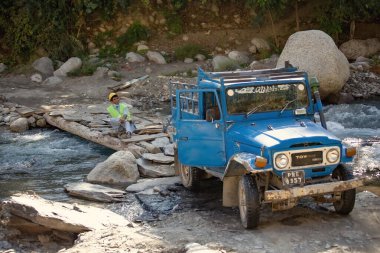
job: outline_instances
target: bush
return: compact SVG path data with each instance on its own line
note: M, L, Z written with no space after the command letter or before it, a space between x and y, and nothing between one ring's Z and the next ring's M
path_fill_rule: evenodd
M183 33L183 22L180 16L176 13L167 13L166 12L165 17L167 21L166 24L167 22L168 29L170 33L178 35Z
M186 45L179 47L175 49L175 55L176 59L180 60L184 60L186 58L193 58L198 54L202 54L206 56L207 54L205 50L201 48L201 46L194 44L186 44Z
M149 37L149 33L148 28L138 22L134 22L123 35L119 36L116 40L120 51L125 51L131 48L133 45L135 43L142 40L147 40Z

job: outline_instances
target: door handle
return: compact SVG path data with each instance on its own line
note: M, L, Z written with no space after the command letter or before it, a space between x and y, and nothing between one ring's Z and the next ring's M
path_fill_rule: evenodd
M188 141L188 137L181 137L180 140L183 141Z

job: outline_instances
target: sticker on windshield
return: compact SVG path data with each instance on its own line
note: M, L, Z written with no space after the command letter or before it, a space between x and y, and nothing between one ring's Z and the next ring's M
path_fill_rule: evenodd
M227 91L227 95L229 96L233 96L234 95L234 91L230 89L230 90Z
M246 87L239 89L235 89L236 93L241 94L263 93L268 93L280 91L285 91L290 89L290 85L288 84L285 84L281 85L267 85Z
M303 84L299 84L301 85L298 85L298 89L301 91L303 91L305 88Z

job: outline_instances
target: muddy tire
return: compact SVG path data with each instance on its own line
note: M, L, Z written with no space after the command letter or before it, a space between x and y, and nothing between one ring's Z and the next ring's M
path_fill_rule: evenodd
M257 227L259 223L260 211L260 200L258 188L255 179L250 175L243 175L239 182L238 194L239 202L239 206L240 216L243 227L249 229Z
M195 191L199 190L200 186L200 182L203 174L202 170L197 168L188 166L181 164L179 164L180 173L181 181L184 187L190 190Z
M353 210L355 202L356 193L356 189L352 189L345 191L341 192L341 200L337 201L333 203L335 211L340 214L345 215L347 215ZM351 172L342 166L339 166L339 167L335 169L332 175L333 178L344 181L348 180L353 179L353 176Z

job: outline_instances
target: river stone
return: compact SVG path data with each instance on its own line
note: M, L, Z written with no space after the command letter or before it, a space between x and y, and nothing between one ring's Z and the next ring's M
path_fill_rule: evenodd
M145 45L141 44L142 45L138 45L137 50L137 52L146 51L150 50L149 49L149 47Z
M132 52L128 52L126 55L126 60L129 62L144 62L146 58L141 55L137 53Z
M142 179L138 181L138 183L130 185L126 189L127 192L140 192L150 188L154 188L155 186L168 185L180 184L181 182L180 178L177 176L175 177L158 178L154 179Z
M82 65L82 62L80 58L76 57L71 57L73 58L68 59L58 70L54 71L54 75L57 76L67 76L67 73L80 69Z
M46 77L52 76L54 72L54 70L53 63L51 59L47 57L43 57L34 61L32 65L33 68L41 73Z
M166 60L165 59L159 52L153 51L148 51L146 55L149 60L158 64L166 64Z
M175 144L171 143L170 144L165 146L164 149L164 154L170 156L174 156L174 145Z
M128 146L128 150L133 154L136 159L141 158L144 153L147 153L147 150L144 148L140 146L133 144L129 144Z
M18 113L23 117L28 117L32 116L35 112L35 110L27 107L19 107L21 108L17 108L16 111Z
M149 151L149 152L153 154L160 153L161 153L161 151L159 147L157 147L154 145L150 143L143 141L139 142L136 144L144 148Z
M7 67L4 63L0 63L0 73L4 72L7 68Z
M153 154L149 153L146 153L141 156L145 159L158 163L165 164L169 164L174 162L174 158L169 156L167 156L162 153Z
M99 185L82 182L76 183L69 183L64 186L65 190L67 191L69 195L78 197L90 200L93 200L103 202L119 202L123 201L125 191Z
M353 60L357 59L360 56L368 57L371 56L379 51L380 51L380 41L377 37L372 39L362 40L353 39L346 42L342 44L339 48L348 59Z
M229 51L228 57L233 60L240 64L245 64L249 63L249 59L248 54L247 52L237 51L231 51L230 53Z
M96 165L96 167L88 174L87 179L88 182L98 183L117 184L124 184L135 183L139 177L139 174L135 158L131 152L127 151L118 151L110 156L107 160Z
M43 78L41 74L37 73L36 73L34 74L30 77L30 78L32 82L41 83L43 80Z
M175 175L175 171L173 167L169 165L158 165L144 159L139 158L141 159L137 159L137 163L139 170L140 174L146 177L155 177L153 178L160 177L166 177L173 176Z
M30 117L27 119L29 124L31 124L29 125L35 124L36 120L32 115L31 117Z
M341 51L337 48L331 37L322 31L316 30L310 30L295 33L290 36L281 54L277 63L277 68L284 67L285 61L289 61L294 66L299 67L299 69L307 72L309 77L315 76L318 78L320 85L319 91L322 99L325 98L331 94L338 94L348 79L350 74L348 61Z
M52 76L48 78L43 81L42 85L56 85L64 81L60 78L56 76Z
M23 132L27 130L28 130L29 126L28 125L28 120L25 118L19 118L15 120L10 124L10 130L13 132ZM11 118L10 121L12 121Z
M257 51L261 52L262 51L268 51L270 50L270 46L266 40L261 38L253 38L251 41L251 43L255 46Z
M47 123L46 125L46 121L43 117L42 119L38 119L36 122L36 126L41 127L41 128L46 127Z
M151 143L155 146L159 148L163 148L164 147L170 143L169 138L165 137L161 137L163 138L158 138L152 141Z
M206 58L207 57L202 54L197 54L197 56L196 54L194 58L198 61L204 61Z
M212 65L215 71L221 71L229 69L237 65L233 60L223 55L216 55L212 60Z

